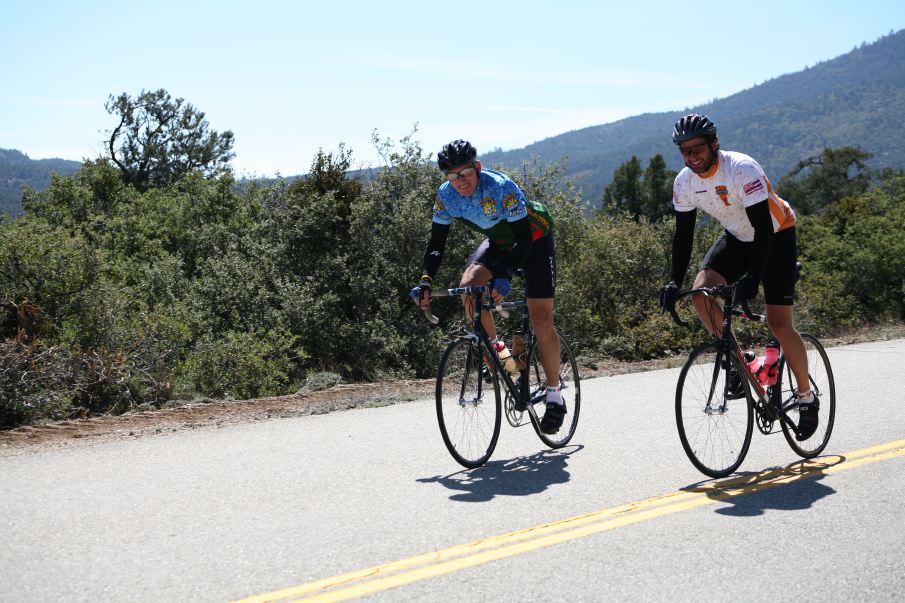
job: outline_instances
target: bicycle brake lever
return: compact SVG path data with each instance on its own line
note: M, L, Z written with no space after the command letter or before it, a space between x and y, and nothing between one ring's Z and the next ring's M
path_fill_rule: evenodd
M746 317L752 317L756 316L751 310L748 304L748 300L744 298L740 298L739 304Z

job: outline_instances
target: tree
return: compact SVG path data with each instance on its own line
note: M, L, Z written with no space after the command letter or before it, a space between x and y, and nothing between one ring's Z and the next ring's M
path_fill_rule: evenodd
M662 155L656 154L650 161L644 173L641 185L642 197L642 214L654 221L671 214L672 206L671 202L673 190L673 182L678 172L666 169L666 163Z
M603 206L608 213L615 213L621 211L627 211L635 216L639 215L641 194L640 179L642 172L639 160L634 154L630 160L619 166L614 173L612 182L605 187L603 201Z
M864 162L872 157L872 154L853 147L846 146L834 149L827 146L819 156L804 159L788 174L782 177L777 184L777 192L802 214L819 213L826 207L843 198L861 195L869 189L873 175L872 171Z
M604 212L615 213L622 211L630 213L636 220L643 216L653 221L669 214L673 180L677 172L666 169L666 164L662 155L658 154L651 158L647 168L642 172L640 162L636 156L621 165L614 173L613 180L605 189L603 200Z
M134 186L141 192L176 181L188 172L200 170L207 176L219 176L229 171L229 162L234 156L232 150L234 139L232 131L220 133L210 129L203 113L180 97L174 100L165 89L152 92L143 90L135 99L124 93L117 97L111 95L105 106L108 113L119 116L119 124L107 133L111 134L105 144L111 161L120 169L123 181Z

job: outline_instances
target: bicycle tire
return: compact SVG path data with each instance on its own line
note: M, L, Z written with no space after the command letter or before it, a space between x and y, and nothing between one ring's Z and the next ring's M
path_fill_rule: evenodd
M796 405L784 412L785 421L781 416L780 421L786 441L795 453L804 458L814 458L824 450L829 441L833 429L835 413L835 389L834 378L828 357L822 345L814 335L807 333L800 333L808 355L808 370L810 385L819 398L820 409L818 413L819 423L817 429L811 437L800 442L796 439L795 428L798 424L798 411ZM780 403L797 396L798 388L792 388L795 379L782 354L779 361L777 382L775 386L780 393Z
M529 412L535 430L541 441L551 448L556 449L566 446L573 437L577 427L581 406L581 387L579 371L573 354L569 345L559 330L555 329L560 345L560 382L563 386L562 392L567 411L562 427L556 432L552 434L546 434L541 431L540 426L544 413L538 413L535 405L534 412ZM528 354L527 369L529 373L529 398L537 397L546 389L547 381L543 367L540 362L536 338L532 343ZM542 397L538 401L545 411Z
M708 342L698 346L691 352L680 373L676 391L676 421L681 443L688 458L699 471L712 478L726 477L735 471L743 462L751 442L753 426L753 404L748 384L745 383L745 398L725 400L725 380L729 371L721 367L723 355L716 342ZM731 365L742 375L745 369L738 358L730 354Z
M501 403L498 377L492 373L488 384L482 377L482 369L485 364L481 346L469 337L450 342L440 362L436 383L436 407L438 423L443 440L449 452L458 463L467 468L475 468L484 464L493 453L499 437L501 422Z

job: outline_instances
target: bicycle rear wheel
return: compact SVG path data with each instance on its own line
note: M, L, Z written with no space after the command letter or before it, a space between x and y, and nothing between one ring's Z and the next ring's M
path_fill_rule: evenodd
M792 398L797 398L798 387L793 387L794 377L786 362L784 355L779 359L777 384L773 386L779 391L779 400L785 405L786 401L792 402L791 407L784 412L784 417L780 419L784 436L792 449L802 458L813 458L820 454L828 443L833 429L835 412L835 392L834 379L828 357L822 345L816 337L808 333L800 333L807 352L807 364L810 386L819 398L818 427L811 437L803 441L797 441L795 432L799 419L799 411Z
M485 365L480 345L470 339L460 339L449 344L440 362L436 385L436 409L440 431L446 447L457 462L470 469L483 465L491 455L497 443L501 422L501 403L498 379L494 373L486 382L482 377L482 369Z
M541 431L539 423L542 419L546 407L542 404L534 406L535 412L531 414L535 431L544 443L554 449L563 447L572 439L577 426L581 405L581 388L579 371L570 347L560 332L556 328L560 349L560 367L559 376L562 387L562 393L567 412L563 424L558 431L552 434L546 434ZM537 398L537 402L543 403L545 398L541 396L545 393L548 381L539 357L539 350L535 340L528 354L527 370L529 371L529 400Z
M676 393L676 422L682 446L693 465L704 474L714 478L724 477L734 472L743 461L750 445L753 425L753 413L748 384L744 384L745 398L726 399L725 380L729 370L723 368L725 357L715 342L709 342L694 348L680 373ZM740 376L745 370L740 361L730 353L730 361Z

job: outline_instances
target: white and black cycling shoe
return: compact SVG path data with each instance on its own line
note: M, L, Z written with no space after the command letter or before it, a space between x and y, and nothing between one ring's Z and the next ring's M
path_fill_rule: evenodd
M819 399L815 393L811 390L808 397L798 399L799 421L796 431L796 440L801 441L809 439L815 432L819 423L818 415L819 407Z

